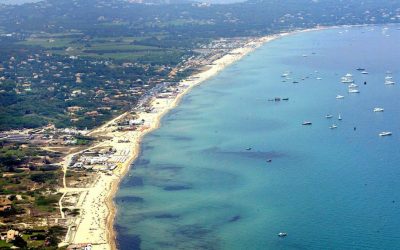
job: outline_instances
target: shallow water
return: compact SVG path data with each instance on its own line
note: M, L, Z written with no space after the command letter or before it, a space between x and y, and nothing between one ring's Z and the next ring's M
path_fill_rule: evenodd
M393 71L393 78L400 80L399 67L400 49L398 45L400 34L399 26L389 26L388 31L378 26L331 29L292 35L269 43L196 88L183 98L181 105L163 118L161 128L145 137L139 158L123 181L116 198L118 212L115 225L118 235L117 241L120 249L400 249L400 170L399 165L400 111L399 86L384 86L385 71ZM351 72L360 88L361 94L348 94L346 84L340 83L340 77ZM282 83L281 73L291 71L291 80ZM393 136L384 138L377 136L380 131L393 131ZM289 101L272 102L267 100L274 97L288 97ZM367 68L369 75L363 75L355 70L359 67ZM386 108L382 113L372 113L373 107ZM276 234L283 231L288 233L287 238L279 238ZM301 126L304 120L312 121L312 126ZM336 100L337 93L346 96L343 100ZM338 124L338 129L328 129L332 123ZM334 115L332 119L324 118L327 113ZM336 119L340 112L342 121Z

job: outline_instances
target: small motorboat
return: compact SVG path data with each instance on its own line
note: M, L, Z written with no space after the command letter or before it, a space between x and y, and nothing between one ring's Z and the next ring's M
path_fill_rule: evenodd
M378 108L374 108L373 112L382 112L385 110L382 108L376 107Z
M342 120L341 114L338 115L338 120Z
M336 129L338 126L334 124L333 124L328 128L332 129Z
M337 95L336 98L337 99L343 99L345 97L341 95Z
M253 148L249 147L245 149L248 151L253 150L251 149Z
M305 121L301 124L304 125L312 125L312 122L308 121Z
M361 92L357 89L350 89L349 88L348 93L359 93Z
M282 98L283 101L288 101L290 99L288 98Z
M364 70L364 71L361 72L361 74L368 74L368 72Z
M333 117L333 115L329 114L328 114L324 117L328 119L329 119Z
M365 71L365 68L362 68L360 67L355 70L359 71Z
M392 132L386 131L379 133L379 136L391 136L392 134Z
M287 235L287 233L283 232L278 233L278 236L281 237L286 237Z

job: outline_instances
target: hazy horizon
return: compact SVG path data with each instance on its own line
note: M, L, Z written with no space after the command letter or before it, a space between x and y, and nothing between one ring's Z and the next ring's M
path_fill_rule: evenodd
M0 0L0 3L3 4L22 4L32 2L37 2L41 0Z
M0 0L0 4L21 4L33 2L38 2L42 0ZM201 2L205 2L217 4L226 4L238 2L243 2L246 0L206 0L204 1L198 1Z

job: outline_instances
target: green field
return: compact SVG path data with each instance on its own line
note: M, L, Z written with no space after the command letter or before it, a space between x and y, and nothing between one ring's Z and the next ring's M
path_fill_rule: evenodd
M142 37L138 38L134 37L104 38L100 37L92 38L79 38L79 33L72 33L70 34L42 35L29 38L25 41L18 43L22 45L33 46L40 46L52 53L63 55L72 56L90 57L94 58L138 61L146 63L152 62L161 64L176 61L184 54L184 50L171 48L167 49L154 46L138 45L133 44L134 41L140 41L146 38Z

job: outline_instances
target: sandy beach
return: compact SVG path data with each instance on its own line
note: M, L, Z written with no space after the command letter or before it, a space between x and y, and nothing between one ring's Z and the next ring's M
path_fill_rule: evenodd
M138 119L143 119L145 123L133 131L115 131L111 125L124 116L122 115L89 133L93 135L99 134L113 139L104 141L92 147L112 147L121 153L121 159L117 167L112 174L99 173L97 179L90 188L78 189L64 187L63 193L79 192L81 194L77 206L81 210L81 215L74 221L74 225L69 228L65 241L68 244L92 244L94 249L117 249L115 232L113 227L116 210L113 199L117 191L120 182L140 152L140 143L142 138L148 133L159 127L161 119L166 113L178 105L182 97L195 86L217 74L229 65L239 60L252 51L264 44L288 34L288 32L276 35L249 39L245 46L234 49L219 59L215 60L212 64L207 66L207 69L188 78L180 82L175 88L175 93L167 98L153 97L150 105L152 112L138 112ZM120 143L121 138L128 141L125 143Z

